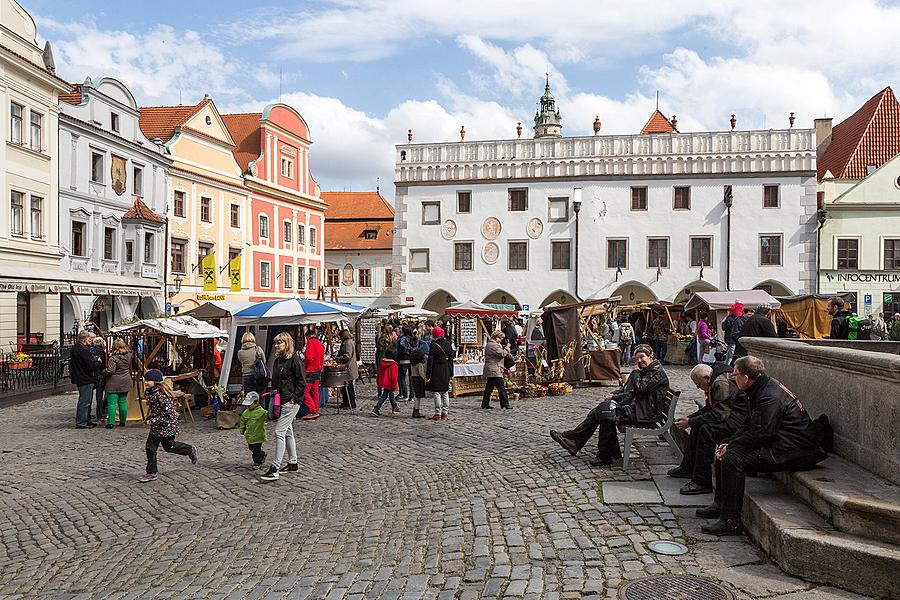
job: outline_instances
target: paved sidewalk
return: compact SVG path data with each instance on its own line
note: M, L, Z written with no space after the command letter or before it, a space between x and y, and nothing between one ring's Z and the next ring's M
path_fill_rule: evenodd
M182 425L180 439L200 447L200 463L194 467L183 457L160 453L160 480L146 485L136 482L143 471L146 430L135 424L123 429L76 430L73 426L75 398L71 393L0 410L3 480L0 490L0 598L177 598L442 599L510 598L523 599L614 598L625 581L653 574L700 574L723 582L741 598L778 597L794 599L860 598L783 575L742 539L721 542L701 534L692 508L661 504L603 505L598 490L600 481L643 482L652 486L652 475L664 472L668 450L653 442L642 446L629 471L590 468L587 454L572 458L550 440L547 431L577 423L594 404L603 390L589 387L562 397L515 401L513 411L480 411L477 397L451 400L451 419L441 422L410 419L411 403L402 404L403 415L368 417L372 389L361 390L363 413L335 415L330 407L318 421L295 423L302 469L270 484L261 483L238 431L216 431L208 420ZM688 412L699 394L688 381L686 367L669 368L673 387L683 390L681 412ZM682 557L663 557L646 550L647 541L673 539L687 543L691 551Z

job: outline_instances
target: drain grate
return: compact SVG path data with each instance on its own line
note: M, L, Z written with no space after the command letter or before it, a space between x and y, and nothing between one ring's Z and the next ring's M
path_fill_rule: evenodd
M632 581L628 583L618 591L620 600L734 600L734 595L723 587L711 581L697 577L685 576L655 576Z

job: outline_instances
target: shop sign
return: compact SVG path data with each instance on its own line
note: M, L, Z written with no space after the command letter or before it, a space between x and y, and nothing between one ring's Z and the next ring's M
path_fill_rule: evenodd
M883 272L879 273L839 272L827 273L825 275L829 282L875 283L896 283L900 282L900 273Z
M143 265L141 271L141 276L145 278L158 278L159 274L159 270L158 266L154 265Z
M414 297L412 296L406 296L405 299L406 302L414 302Z
M0 282L0 291L14 291L12 292L26 291L25 284L20 283Z
M225 300L225 294L203 294L197 293L197 300L208 301L216 301Z

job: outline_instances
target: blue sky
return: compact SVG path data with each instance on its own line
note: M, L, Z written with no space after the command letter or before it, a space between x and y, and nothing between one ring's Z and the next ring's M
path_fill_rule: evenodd
M382 189L392 196L392 144L404 142L406 130L412 127L416 141L456 140L460 125L466 125L467 140L514 137L517 120L528 128L548 70L562 112L565 135L589 134L595 114L603 121L603 133L636 133L654 108L656 91L665 114L677 114L681 131L727 129L729 115L736 113L739 128L783 127L791 110L802 127L823 114L840 120L881 89L899 80L900 10L896 4L866 0L777 1L626 2L606 0L519 0L514 2L475 0L322 0L307 2L262 2L256 10L237 0L136 3L42 0L23 0L23 4L37 19L40 37L52 41L61 76L80 82L87 76L115 76L128 84L141 104L194 103L208 92L222 112L258 110L280 96L306 116L314 138L312 170L323 190L372 189L380 177Z

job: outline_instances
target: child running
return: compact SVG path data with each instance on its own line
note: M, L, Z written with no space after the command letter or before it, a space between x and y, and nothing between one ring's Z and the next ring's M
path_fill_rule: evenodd
M144 482L151 482L158 478L157 453L160 443L166 452L190 457L192 464L196 464L198 460L198 452L196 447L180 442L174 441L177 434L178 414L174 400L163 382L164 378L162 372L157 369L150 369L144 375L146 399L148 404L149 412L145 425L149 426L150 430L146 444L147 465L145 474L139 481Z
M376 404L371 413L374 416L379 416L381 407L385 401L389 399L392 409L392 415L401 412L396 401L396 394L399 390L398 371L398 364L395 359L397 353L392 349L388 349L378 365L377 378L377 386L381 391Z
M267 455L262 449L262 444L267 441L266 426L268 419L268 411L260 406L258 392L252 391L247 393L241 404L246 407L240 417L240 432L244 435L252 455L254 467L258 468L262 466Z

